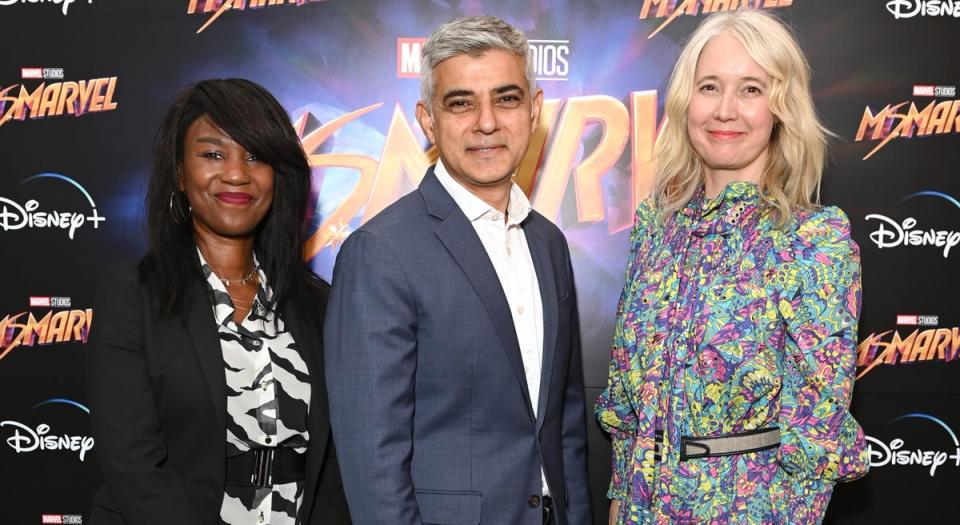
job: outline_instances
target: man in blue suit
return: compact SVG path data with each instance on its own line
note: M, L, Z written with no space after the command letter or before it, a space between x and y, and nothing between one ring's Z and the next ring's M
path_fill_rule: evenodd
M342 246L335 269L325 331L326 368L333 432L351 516L356 524L588 524L590 519L585 452L585 412L576 296L567 242L557 227L534 210L512 179L537 125L544 95L536 87L526 39L519 30L494 17L463 18L441 26L423 47L421 97L415 114L425 134L439 151L439 162L428 170L418 189L397 201L352 234Z

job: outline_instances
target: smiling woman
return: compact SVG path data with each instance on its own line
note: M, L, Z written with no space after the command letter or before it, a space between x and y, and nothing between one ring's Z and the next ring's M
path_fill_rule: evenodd
M769 88L772 79L751 57L735 37L722 33L710 40L701 53L695 73L695 84L687 116L687 131L694 148L703 160L706 197L715 198L727 183L735 181L760 182L768 156L769 145L775 119L769 107Z
M147 205L150 252L139 262L108 270L97 299L98 324L92 335L87 367L92 426L106 483L95 496L92 524L151 523L162 524L349 523L330 432L322 363L321 332L328 288L304 263L303 248L310 171L302 147L283 108L265 89L247 80L206 80L184 90L169 110L157 134Z
M724 181L753 181L761 188L783 224L799 209L813 209L823 171L827 137L831 134L820 123L810 92L810 69L805 56L788 30L771 15L759 10L746 10L742 13L719 14L708 18L685 46L672 73L665 103L666 116L671 125L665 126L656 146L657 174L652 196L662 211L673 212L689 201L702 184L708 183L708 193L716 194ZM730 160L713 157L723 152L744 156L729 166Z
M849 412L856 358L857 324L860 311L859 253L842 210L814 205L822 173L827 133L816 117L809 88L809 65L789 31L776 19L760 10L712 15L698 28L682 51L667 88L666 123L654 150L657 173L652 199L640 203L631 239L632 253L619 306L607 387L596 402L596 415L613 440L610 523L626 525L715 523L808 525L821 523L835 482L855 479L867 471L867 451L862 430Z
M231 238L250 236L270 209L273 196L274 172L270 165L261 161L210 120L207 115L202 115L190 125L184 138L184 150L183 159L178 171L178 185L190 204L193 226L199 243L205 243L217 236Z

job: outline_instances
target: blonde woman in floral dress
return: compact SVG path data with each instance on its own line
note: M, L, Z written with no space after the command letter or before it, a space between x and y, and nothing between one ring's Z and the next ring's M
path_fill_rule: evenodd
M597 416L613 443L610 524L633 524L819 524L822 520L835 482L858 478L868 470L863 431L848 411L854 382L857 325L860 308L860 265L857 245L851 240L849 222L840 208L815 205L823 168L827 132L817 120L809 89L809 67L793 36L778 20L756 9L713 15L703 22L682 51L667 89L667 122L656 146L657 176L652 198L638 207L628 270L618 313L607 388L596 402Z

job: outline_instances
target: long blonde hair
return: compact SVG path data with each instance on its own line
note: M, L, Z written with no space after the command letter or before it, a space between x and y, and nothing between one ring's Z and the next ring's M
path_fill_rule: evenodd
M796 210L816 208L819 197L819 188L825 161L827 136L832 135L821 123L817 116L810 91L810 66L792 34L779 20L761 10L747 9L738 11L711 15L694 32L683 49L673 71L667 90L665 105L666 120L655 147L656 172L652 195L662 215L666 216L685 205L704 181L703 161L695 150L687 132L687 115L694 87L696 66L702 50L711 39L721 34L731 35L741 43L752 58L772 79L769 103L775 122L770 141L769 154L760 184L761 192L776 212L779 226L785 224Z

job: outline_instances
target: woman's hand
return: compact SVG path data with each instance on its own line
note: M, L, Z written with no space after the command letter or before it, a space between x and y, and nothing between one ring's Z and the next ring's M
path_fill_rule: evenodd
M620 500L612 499L610 507L608 521L608 525L615 525L619 514Z

